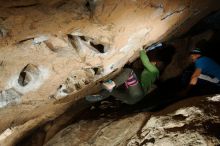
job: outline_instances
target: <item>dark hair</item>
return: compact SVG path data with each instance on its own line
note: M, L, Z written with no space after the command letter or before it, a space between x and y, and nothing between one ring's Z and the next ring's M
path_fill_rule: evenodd
M196 48L204 49L208 47L208 41L206 39L202 39L198 41L195 46L196 46Z
M157 49L152 50L148 52L147 51L148 56L151 61L158 61L156 60L168 62L172 59L173 54L175 53L175 49L172 45L163 43L163 44L161 47L157 47Z
M162 61L157 61L156 64L157 69L161 72L164 70L167 64L166 64Z
M167 44L163 43L163 47L162 47L156 50L159 51L154 54L156 54L155 56L155 60L152 60L157 62L156 66L160 72L164 72L163 71L166 67L172 60L173 56L175 52L175 47L173 45L169 44Z
M195 48L193 48L190 52L190 54L198 54L203 55L203 54L206 49L208 45L208 44L207 40L203 39L201 40L200 40L196 43Z

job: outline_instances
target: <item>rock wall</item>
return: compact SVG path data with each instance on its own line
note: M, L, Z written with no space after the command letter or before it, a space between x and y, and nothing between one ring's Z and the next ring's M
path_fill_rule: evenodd
M160 146L191 145L195 146L216 145L220 145L219 134L220 119L219 114L220 110L218 109L220 98L219 94L215 96L205 97L196 97L178 102L158 112L141 112L133 114L127 113L129 116L114 116L104 112L95 119L86 119L82 118L79 122L72 124L61 131L45 145L48 146L57 146L64 145L66 146L77 145L88 146L86 145L97 146L138 146L142 145L153 146ZM90 111L91 115L95 110L94 109ZM121 111L116 108L119 114Z
M0 1L0 97L0 118L5 120L0 120L0 133L10 127L17 127L17 133L10 137L8 141L12 142L15 137L26 130L25 124L34 127L40 123L47 121L49 116L52 120L62 114L74 101L89 93L96 92L95 81L99 80L138 57L138 53L141 48L161 40L165 40L176 34L176 30L186 25L185 29L178 32L184 32L198 20L207 14L219 8L219 0L205 0L202 2L198 0L182 0L172 1L152 0L148 1L144 0L76 0L72 1L64 0L18 0L20 1L11 0L7 1ZM65 97L65 102L56 101ZM33 119L38 119L33 123Z

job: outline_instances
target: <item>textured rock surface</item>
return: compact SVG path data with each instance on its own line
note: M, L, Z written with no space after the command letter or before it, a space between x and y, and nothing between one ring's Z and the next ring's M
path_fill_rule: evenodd
M211 146L220 144L219 133L220 119L219 115L220 111L218 107L220 103L219 95L208 97L198 97L181 101L159 112L149 113L142 113L130 115L129 117L125 117L117 119L113 118L106 118L109 116L106 115L98 120L90 119L85 120L81 120L74 124L69 126L60 132L52 139L45 145L49 146L59 146L63 145L67 146L76 145L113 146L117 145L140 146L138 145L155 146L174 146L191 145L196 146L209 145Z
M76 92L94 79L109 73L115 69L124 65L130 59L135 56L140 48L144 45L148 45L169 35L181 24L192 19L200 17L209 12L214 1L205 1L201 4L196 1L178 1L174 2L164 1L96 1L88 3L85 1L53 1L49 2L43 1L30 1L26 2L13 0L8 2L2 2L1 13L2 20L1 25L4 30L8 30L8 34L0 40L1 44L1 81L0 88L2 91L10 88L14 88L19 92L23 94L22 101L37 100L47 100L51 94L58 97ZM32 64L38 68L41 68L38 73L40 77L31 83L21 87L15 83L21 74L23 68L28 64ZM96 77L94 68L100 69L100 76ZM206 7L210 5L209 9Z
M178 32L184 32L198 20L205 15L219 7L219 0L213 0L196 1L186 0L171 1L153 0L148 1L140 0L124 0L120 1L114 0L97 0L93 1L79 0L70 1L60 0L18 0L20 1L11 0L5 1L1 0L0 5L0 99L1 103L0 118L5 120L0 120L0 132L4 131L8 128L15 128L14 132L11 136L4 139L4 145L11 145L21 138L23 134L58 117L77 100L85 95L96 91L97 89L94 82L116 69L121 67L126 63L136 58L141 47L151 44L174 35ZM64 97L65 100L58 101L56 100Z

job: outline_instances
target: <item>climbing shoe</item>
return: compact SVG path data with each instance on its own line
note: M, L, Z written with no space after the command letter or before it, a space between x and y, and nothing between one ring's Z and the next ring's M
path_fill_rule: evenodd
M85 99L90 102L98 102L106 98L106 97L99 95L87 95L89 96L85 96Z

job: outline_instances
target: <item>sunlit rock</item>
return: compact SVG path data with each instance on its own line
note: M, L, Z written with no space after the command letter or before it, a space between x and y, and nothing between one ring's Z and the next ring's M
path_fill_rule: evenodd
M86 95L94 93L100 89L97 81L107 79L106 75L112 76L118 72L126 63L134 61L138 56L139 52L144 46L148 46L156 42L179 36L185 32L200 19L211 12L218 9L220 5L218 0L205 0L201 2L200 0L179 0L175 1L163 0L123 0L119 1L115 0L74 0L70 1L56 0L10 0L6 1L0 1L0 96L0 126L0 132L3 133L7 128L19 126L14 133L4 139L4 145L15 145L22 136L39 126L46 125L46 134L49 130L49 123L64 113L73 104ZM50 133L46 136L50 137Z

